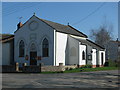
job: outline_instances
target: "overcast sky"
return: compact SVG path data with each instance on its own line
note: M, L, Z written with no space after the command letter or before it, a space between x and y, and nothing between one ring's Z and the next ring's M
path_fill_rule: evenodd
M18 2L14 3L14 2L11 3L6 2L2 3L2 19L3 33L9 33L13 34L17 27L18 22L20 21L19 18L22 17L21 21L24 23L33 15L34 11L38 17L41 18L59 23L67 25L68 22L74 27L89 36L91 28L92 29L96 29L104 22L106 17L106 21L108 24L112 24L114 28L113 34L115 40L118 36L118 3L116 2L105 2L107 3L101 2L57 2L37 2L35 3L31 2L24 3L26 2Z

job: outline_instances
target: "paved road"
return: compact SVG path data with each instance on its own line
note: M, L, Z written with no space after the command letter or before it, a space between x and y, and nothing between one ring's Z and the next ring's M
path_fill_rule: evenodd
M119 76L117 70L111 70L109 71L104 71L88 72L72 73L66 73L50 74L25 74L21 73L13 74L5 74L5 72L2 76L3 81L2 84L3 88L89 88L87 87L94 88L105 88L118 87L119 84L120 86L120 83L118 81L118 77Z

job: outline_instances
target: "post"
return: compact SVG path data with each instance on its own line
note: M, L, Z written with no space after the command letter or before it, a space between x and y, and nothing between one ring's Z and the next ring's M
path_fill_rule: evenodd
M27 66L27 63L23 63L23 67Z
M19 63L15 63L15 68L18 73L19 70Z

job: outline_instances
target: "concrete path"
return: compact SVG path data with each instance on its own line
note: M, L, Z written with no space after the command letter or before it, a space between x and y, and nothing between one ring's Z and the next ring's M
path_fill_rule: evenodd
M118 76L120 76L120 74L118 74L118 70L111 70L109 71L104 71L88 72L72 73L66 73L50 74L27 74L19 73L15 74L13 73L9 74L11 73L6 73L2 74L2 88L89 88L87 87L92 88L107 88L118 87L119 84L120 86L120 83L118 81Z

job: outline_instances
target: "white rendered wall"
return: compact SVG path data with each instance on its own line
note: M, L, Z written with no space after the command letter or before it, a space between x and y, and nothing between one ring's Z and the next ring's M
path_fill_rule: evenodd
M67 34L62 33L58 32L56 32L56 66L60 65L59 64L59 63L63 63L64 66L65 64L65 53L67 41Z
M21 67L22 63L27 63L27 65L30 65L30 47L32 43L34 43L37 49L37 56L42 56L42 42L44 38L47 38L49 42L49 57L42 57L42 59L41 60L37 60L37 64L39 65L39 63L43 63L45 65L54 65L54 29L34 16L26 23L26 24L17 31L15 33L14 45L15 49L14 50L14 55L15 53L14 58L15 62L21 63L20 64ZM19 44L20 40L23 40L25 43L25 55L28 55L29 57L29 59L27 60L25 60L25 57L19 57ZM34 21L38 22L38 28L37 28L34 30L30 30L29 25L32 21Z
M105 63L105 51L99 51L99 65L102 65L101 57L101 53L103 53L103 66Z
M82 60L82 52L85 51L85 56L86 54L86 45L79 45L79 65L86 65L86 57L85 60Z
M54 66L56 66L56 38L57 40L56 35L56 30L54 30Z
M92 65L96 65L96 49L92 49Z
M2 65L10 65L10 44L8 43L3 43L2 46Z

